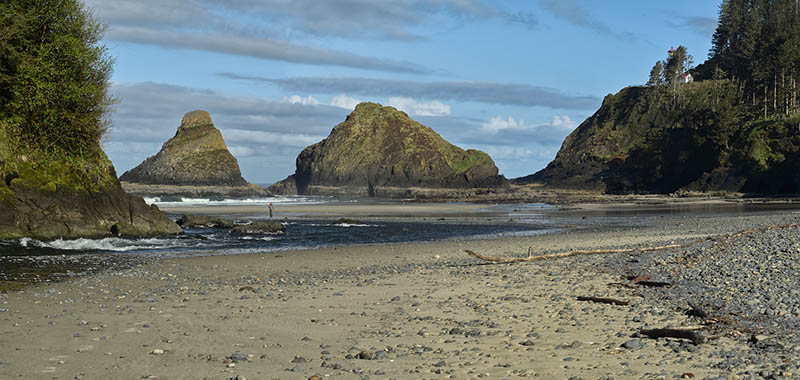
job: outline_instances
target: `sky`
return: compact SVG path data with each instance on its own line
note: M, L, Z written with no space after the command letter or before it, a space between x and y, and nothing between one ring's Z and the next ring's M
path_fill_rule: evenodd
M719 1L676 0L669 2L630 0L165 0L85 0L86 5L107 28L103 39L116 63L110 91L118 99L111 115L112 129L102 144L120 174L158 152L162 144L174 135L184 114L197 109L208 110L248 181L268 185L293 174L297 155L302 149L325 138L336 124L342 122L358 102L369 101L398 108L461 148L488 152L506 178L524 177L545 167L555 156L565 137L600 107L603 98L627 86L644 84L655 61L665 58L670 47L684 44L698 65L706 59L716 22Z

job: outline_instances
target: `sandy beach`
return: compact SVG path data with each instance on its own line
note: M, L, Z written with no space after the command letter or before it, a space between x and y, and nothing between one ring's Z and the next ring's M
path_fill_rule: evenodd
M529 246L537 253L603 248L645 247L669 244L689 245L710 237L797 219L791 211L765 215L737 215L709 220L677 217L631 227L597 226L567 233L505 238L343 247L274 253L159 260L154 264L79 278L59 283L35 285L0 296L0 379L295 379L326 378L338 379L539 378L631 379L714 378L733 373L714 368L722 353L742 349L748 337L729 333L697 346L684 340L644 338L636 335L642 328L696 325L698 321L679 308L644 297L636 287L622 286L625 274L606 265L609 260L634 260L637 253L581 256L515 264L491 264L466 256L465 249L496 256L524 256ZM578 301L579 296L609 297L631 302L624 306Z

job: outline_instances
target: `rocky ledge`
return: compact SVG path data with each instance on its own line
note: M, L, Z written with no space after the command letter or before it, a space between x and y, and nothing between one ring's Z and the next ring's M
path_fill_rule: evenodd
M143 237L181 233L182 229L155 206L148 206L142 198L126 194L115 179L116 175L112 165L107 161L109 182L98 181L97 188L71 188L58 184L56 180L42 183L41 169L37 171L6 174L0 185L0 239L11 239L27 237L43 240L51 240L59 238L96 238L112 236L120 236Z

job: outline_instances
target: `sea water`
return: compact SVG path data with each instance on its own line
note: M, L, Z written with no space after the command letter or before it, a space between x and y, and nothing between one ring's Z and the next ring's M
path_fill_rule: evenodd
M109 237L98 239L59 239L44 241L28 238L0 241L0 281L20 281L29 282L46 281L109 269L117 269L148 262L160 258L227 255L254 253L270 253L326 247L409 242L475 239L497 236L520 236L540 234L557 231L536 211L550 206L534 204L525 206L514 206L518 218L512 222L508 217L510 209L470 211L467 217L406 217L367 218L346 223L337 222L337 217L324 217L291 216L274 220L285 224L287 233L242 235L231 234L228 229L210 228L185 228L182 235L153 238L133 238ZM402 202L390 200L322 197L283 197L228 199L182 198L153 198L146 198L147 203L159 205L168 211L172 207L207 207L210 211L216 206L251 206L264 212L269 203L291 205L356 203L363 204L397 204ZM263 213L248 215L222 215L236 224L246 224L256 220L265 220L269 217ZM182 215L167 213L174 221Z

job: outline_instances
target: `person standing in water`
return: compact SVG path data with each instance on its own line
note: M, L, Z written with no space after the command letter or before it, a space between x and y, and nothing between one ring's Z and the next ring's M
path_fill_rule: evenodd
M268 206L269 212L269 218L272 219L273 217L273 205L271 201Z

